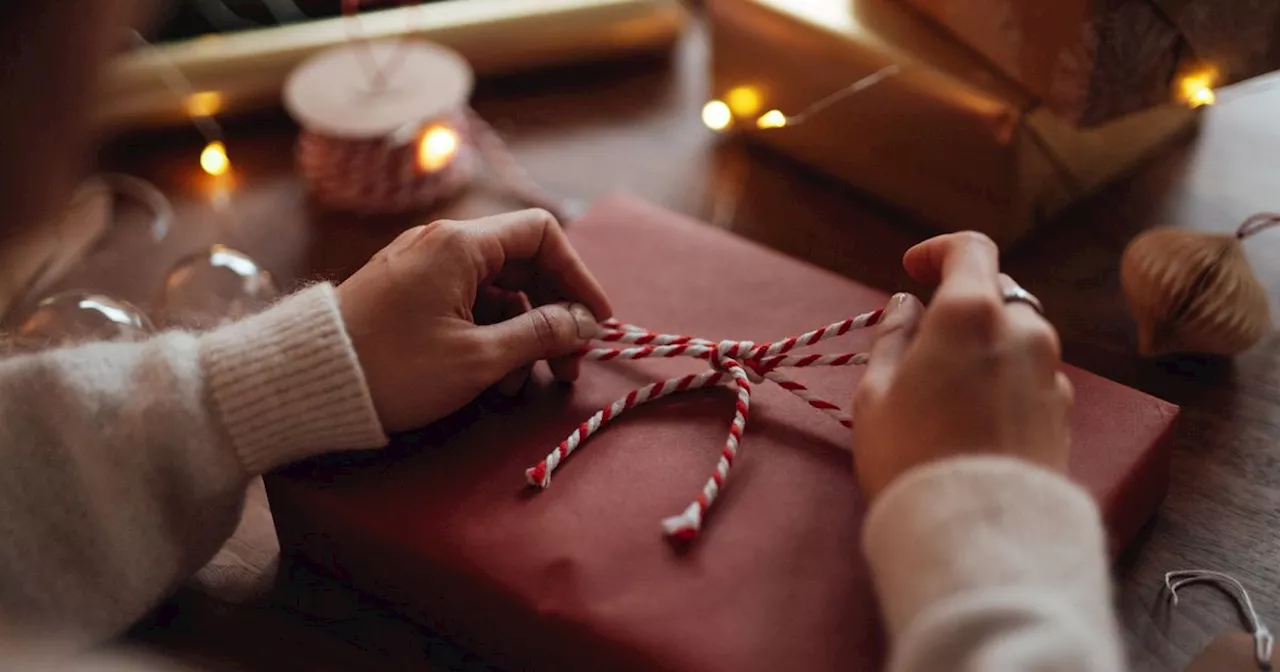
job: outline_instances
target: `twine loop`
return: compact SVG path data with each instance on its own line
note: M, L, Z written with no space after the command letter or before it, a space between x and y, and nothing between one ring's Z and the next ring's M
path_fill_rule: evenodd
M764 368L759 360L763 349L758 347L752 341L740 341L724 340L719 342L709 356L709 362L712 368L726 374L733 375L735 368L741 368L749 381L753 383L760 383L765 380L764 374L768 369Z
M852 420L839 406L817 396L806 387L781 373L780 368L863 365L868 361L867 355L862 353L791 355L792 350L844 335L853 330L871 327L880 321L883 311L876 310L787 339L758 345L750 341L724 340L717 342L690 336L656 333L643 328L610 320L602 324L594 340L624 345L629 347L585 347L577 353L580 358L599 361L686 357L706 360L711 366L705 371L656 382L632 391L586 420L540 462L526 470L526 478L531 485L544 489L549 487L552 473L589 437L600 430L602 426L626 411L653 400L678 393L724 385L736 388L735 413L714 471L696 498L680 513L661 522L668 537L681 541L693 540L701 529L704 517L723 487L731 467L738 456L751 405L753 385L771 381L847 427L852 427Z

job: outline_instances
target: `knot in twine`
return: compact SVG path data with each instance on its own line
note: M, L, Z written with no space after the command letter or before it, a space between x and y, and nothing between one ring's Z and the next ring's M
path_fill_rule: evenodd
M673 394L727 384L737 388L735 411L724 447L714 471L695 500L680 513L661 522L667 536L680 541L693 540L700 531L705 515L716 499L739 452L749 413L753 385L769 380L830 416L845 427L852 427L852 420L838 406L815 395L806 387L782 374L778 369L823 366L863 365L869 360L865 353L789 355L792 350L846 334L852 330L873 326L881 320L883 310L875 310L798 336L760 345L747 341L726 340L718 342L687 336L655 333L643 328L610 320L603 323L594 340L631 345L636 347L585 347L576 354L581 358L599 361L687 357L707 360L712 367L704 372L672 378L637 389L598 412L585 421L542 461L525 471L529 483L543 489L549 487L552 473L588 438L617 416L639 405Z

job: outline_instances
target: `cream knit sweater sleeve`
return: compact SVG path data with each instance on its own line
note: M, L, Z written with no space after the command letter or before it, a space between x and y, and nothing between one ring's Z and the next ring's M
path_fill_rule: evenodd
M207 334L168 333L142 343L97 344L0 360L0 634L27 627L85 643L101 641L125 629L207 561L234 530L249 478L279 465L330 450L379 447L386 442L330 285L317 285L290 297L264 313Z
M873 505L864 527L864 543L892 643L889 669L898 672L952 671L959 672L1063 671L1118 672L1124 668L1110 592L1105 539L1097 507L1089 495L1064 478L1023 461L1000 457L968 457L946 460L915 469L894 482Z

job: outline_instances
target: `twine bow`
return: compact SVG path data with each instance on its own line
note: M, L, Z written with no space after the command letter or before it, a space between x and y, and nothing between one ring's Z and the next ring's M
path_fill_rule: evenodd
M869 357L863 353L793 355L787 354L798 347L808 346L878 323L884 311L876 310L829 325L802 335L771 343L757 345L749 341L711 341L694 337L651 332L643 328L610 320L602 324L595 340L629 345L637 347L584 347L577 355L582 358L599 361L686 357L709 360L711 369L650 384L631 392L586 420L541 462L525 471L530 484L544 489L549 486L552 473L587 439L612 419L637 406L676 393L730 384L737 388L736 409L725 444L714 471L695 500L680 514L667 518L661 523L667 535L679 541L689 541L697 536L707 511L715 501L739 452L749 413L753 384L770 380L836 420L845 427L852 427L851 419L838 406L815 395L806 387L782 374L778 369L795 367L863 365Z

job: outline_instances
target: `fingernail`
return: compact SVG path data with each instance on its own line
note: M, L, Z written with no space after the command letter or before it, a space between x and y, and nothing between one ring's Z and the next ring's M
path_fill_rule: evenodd
M585 306L581 304L573 303L568 308L575 321L577 329L578 336L583 339L589 339L594 337L598 331L599 327L597 320L590 310Z
M884 318L888 318L891 316L906 303L909 295L905 293L897 293L891 297L884 310Z

